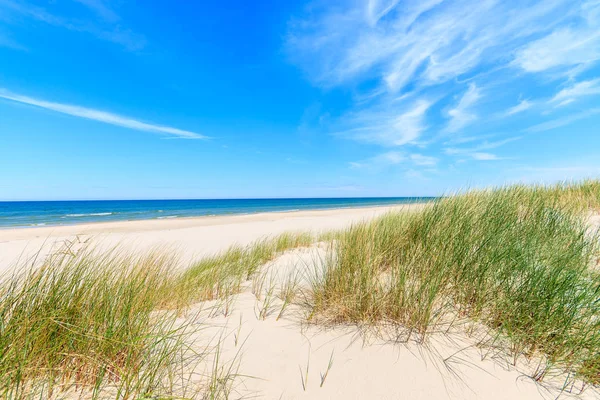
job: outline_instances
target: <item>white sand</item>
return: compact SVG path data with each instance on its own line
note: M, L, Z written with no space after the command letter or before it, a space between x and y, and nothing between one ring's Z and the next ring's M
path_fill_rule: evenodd
M70 240L84 241L93 238L94 242L109 246L117 245L141 251L158 246L169 246L177 249L186 261L223 250L234 244L247 244L262 237L279 234L288 231L311 231L316 232L342 228L352 223L386 213L392 210L403 210L419 208L420 204L390 207L376 207L345 209L273 213L264 213L248 215L133 221L85 224L70 226L42 227L30 228L0 229L0 272L5 271L19 259L27 259L38 252L42 255Z
M265 284L261 292L256 295L250 282L231 304L212 302L203 304L205 318L202 324L212 326L202 331L194 341L203 344L220 337L223 367L235 366L232 371L242 376L234 381L232 398L299 399L477 399L496 400L555 399L559 394L564 377L554 378L540 384L527 377L535 367L535 362L513 366L506 355L477 347L475 339L459 332L430 337L425 346L411 341L399 344L393 332L375 334L372 330L349 326L324 327L306 324L305 310L299 306L288 306L277 321L283 302L277 298L285 279L299 271L301 277L311 273L314 266L326 256L323 248L313 247L288 252L263 268ZM599 392L589 389L581 395L562 393L559 398L598 399ZM266 318L261 318L260 313L267 301L269 305ZM272 282L274 298L266 300ZM322 381L332 358L332 363L326 378ZM209 357L207 363L209 370L213 363ZM230 314L223 315L227 305Z
M338 327L328 329L305 325L300 306L291 306L280 320L275 320L281 308L281 301L275 299L265 320L259 318L259 310L264 304L264 293L257 298L249 281L242 292L236 296L229 316L212 315L204 320L211 326L197 335L195 342L200 348L217 337L222 337L222 359L225 363L237 360L241 377L235 380L232 398L298 399L552 399L559 395L555 387L537 384L522 374L530 367L522 366L517 369L504 360L489 356L483 359L481 350L472 345L474 340L464 336L434 338L427 346L412 343L400 344L364 335L355 327ZM155 246L170 246L179 248L186 260L222 250L235 243L245 244L262 237L288 231L320 231L341 228L355 222L386 213L390 207L259 214L254 215L107 223L64 227L0 230L0 271L6 271L15 259L28 256L43 248L42 255L66 240L85 240L92 237L108 245L121 244L141 251ZM323 256L323 249L315 248L290 251L264 268L273 275L277 293L280 285L289 274L297 270L305 271ZM321 387L321 374L325 373L333 353L333 365ZM599 393L588 389L581 398L599 398ZM308 373L308 381L303 388L301 375ZM395 209L414 209L420 206L402 206ZM560 398L572 398L567 393Z

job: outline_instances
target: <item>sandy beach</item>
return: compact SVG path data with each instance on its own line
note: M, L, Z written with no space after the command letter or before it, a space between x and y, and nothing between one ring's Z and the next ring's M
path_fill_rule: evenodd
M224 250L234 244L244 245L261 238L291 231L310 231L315 233L347 227L354 222L365 220L392 211L417 209L424 206L417 204L407 205L323 210L261 213L245 215L219 216L97 223L62 226L0 229L0 271L5 271L19 259L24 260L36 254L43 255L69 241L84 241L92 239L99 245L110 246L118 245L125 249L143 251L155 247L170 247L176 249L184 261L189 261Z
M486 353L475 345L475 340L459 333L432 337L427 346L412 342L400 343L384 335L376 335L357 326L322 327L307 324L301 307L291 306L280 319L276 317L282 301L274 298L262 317L259 311L265 304L268 288L256 290L255 283L248 281L228 305L230 312L217 312L223 305L218 302L205 302L192 308L207 327L196 334L194 341L201 346L219 337L220 356L239 376L232 385L232 398L299 399L529 399L555 398L560 392L554 381L540 385L524 375L523 371L529 372L532 367L527 365L511 365L509 360ZM143 251L157 247L177 248L186 262L223 250L234 244L247 244L257 239L291 231L310 231L316 233L340 228L393 211L408 211L420 209L423 205L406 205L395 207L375 207L337 210L311 211L181 219L88 224L84 225L0 230L0 265L6 274L16 259L30 257L37 252L42 256L68 241L84 242L90 239L107 246L118 245L133 251ZM290 275L304 276L325 255L323 247L314 246L288 251L263 267L259 275L274 285L283 285ZM596 392L589 390L577 398L595 398ZM564 392L561 398L569 398L573 396ZM204 367L210 371L210 359Z
M453 0L228 1L0 0L0 333L0 400L600 400L600 102L600 0L501 1Z

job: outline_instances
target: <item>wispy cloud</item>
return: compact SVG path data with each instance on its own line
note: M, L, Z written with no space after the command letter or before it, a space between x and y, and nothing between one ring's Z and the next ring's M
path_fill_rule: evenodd
M431 156L445 160L434 152L457 151L456 156L482 161L505 159L492 152L486 137L506 128L505 123L518 124L524 122L503 118L527 112L527 121L544 118L535 112L542 106L564 105L584 96L595 94L599 84L592 78L576 83L585 71L589 76L600 60L600 2L596 0L560 0L508 2L493 0L351 0L335 2L313 2L305 15L290 22L287 42L290 58L303 69L314 84L322 88L342 87L352 93L354 101L343 110L329 112L332 130L347 138L391 148L402 146L403 150L397 153L384 152L357 165L405 164L411 162L409 154L426 150ZM530 127L510 127L525 132L532 132L565 125L590 115L589 110L579 115L556 120ZM450 137L455 145L462 136L473 144L469 149L445 148L438 143ZM558 93L549 101L548 93Z
M560 91L551 99L551 103L554 103L558 106L563 106L571 103L584 96L600 95L600 78L591 80L578 82L571 86Z
M474 159L480 161L491 161L500 160L501 158L494 154L485 152L475 152L477 153L472 153L470 156Z
M439 161L436 157L421 155L423 154L410 154L410 159L415 165L420 166L435 166L438 162Z
M530 43L518 51L514 63L527 72L539 72L560 67L570 67L583 64L588 64L597 61L600 57L600 31L597 26L592 26L578 29L567 28L554 31L548 35L536 41Z
M535 133L542 132L562 127L567 126L573 123L590 117L596 115L600 114L600 108L595 108L588 110L563 117L544 122L530 127L525 129L524 132Z
M484 62L499 61L504 53L519 47L528 36L551 31L553 22L567 18L575 7L567 0L551 0L543 2L452 1L432 0L382 1L369 0L348 3L348 7L340 6L322 10L315 9L308 19L292 23L288 42L294 52L293 56L310 74L314 80L326 86L363 78L379 78L391 91L402 90L412 79L427 85L448 81L477 67Z
M134 119L103 111L87 108L81 106L50 102L21 95L12 93L6 90L0 89L0 98L45 109L64 114L96 121L108 124L136 130L164 134L168 135L172 137L187 139L208 139L208 137L197 133L167 126L153 124L144 122Z
M444 152L449 155L458 155L471 154L478 153L483 151L490 150L498 148L507 144L521 139L521 136L516 136L494 141L484 141L476 146L459 148L457 147L449 147L445 148Z
M105 1L101 0L74 0L77 2L85 6L91 10L96 14L105 20L112 22L120 21L120 16L109 6L107 5Z
M464 157L479 161L492 161L505 159L505 157L500 157L495 154L489 152L489 150L495 149L518 140L522 137L510 137L504 139L488 142L490 141L485 141L477 146L460 148L452 147L445 148L444 152L448 155L461 157L464 161Z
M385 146L401 146L407 144L416 142L427 127L425 123L425 116L432 103L426 100L420 100L409 107L399 110L395 107L388 105L385 107L362 110L346 115L341 121L342 128L338 130L337 134L357 140L372 143L376 143Z
M75 32L87 33L101 40L112 42L120 45L130 51L137 51L145 47L146 39L141 35L125 27L117 14L113 11L102 0L75 0L102 16L102 21L91 20L83 17L67 17L60 14L58 6L54 3L52 12L45 8L24 1L6 0L0 0L0 13L4 15L4 20L9 24L21 24L24 18L69 30Z
M511 116L525 111L529 109L533 106L533 103L527 100L522 100L516 105L508 109L504 114L504 115L509 116Z
M477 119L477 115L472 110L473 107L481 97L480 91L475 84L471 84L468 89L461 98L456 106L447 111L450 118L447 128L448 131L453 133L459 131Z
M423 155L418 153L408 154L398 151L388 151L358 162L353 162L349 163L350 167L356 169L365 169L378 170L397 165L404 165L408 167L431 167L436 166L439 160L435 157Z
M349 164L351 168L359 169L360 168L379 168L386 167L399 164L405 161L407 158L405 154L401 152L395 151L389 151L359 162L350 162Z

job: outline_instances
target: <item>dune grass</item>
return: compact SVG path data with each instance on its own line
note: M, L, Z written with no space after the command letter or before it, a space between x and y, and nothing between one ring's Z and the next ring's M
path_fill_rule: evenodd
M75 254L65 249L47 260L38 268L25 270L5 282L0 289L0 397L10 399L29 398L72 389L74 384L88 391L92 397L99 395L103 384L110 384L117 398L129 398L136 394L168 392L167 374L177 361L178 351L184 340L185 327L176 327L174 316L167 314L152 314L168 290L169 278L174 261L169 257L159 253L136 257L112 251L96 255L86 249Z
M288 233L259 240L248 246L234 246L222 253L214 256L205 258L193 264L175 279L169 305L178 308L201 301L221 299L239 292L241 284L251 278L261 266L272 260L283 251L299 247L308 246L314 242L314 236L308 233Z
M40 266L25 268L0 283L0 398L13 399L47 398L66 391L85 393L85 397L129 399L182 396L180 372L206 355L192 352L193 360L189 360L189 337L203 324L180 317L193 304L209 300L225 300L241 290L242 284L256 276L261 266L277 257L281 252L325 240L330 242L333 252L322 275L314 280L310 299L314 320L337 323L394 323L423 341L432 332L449 329L463 320L475 321L492 332L491 345L501 345L515 357L544 355L548 363L593 384L600 384L600 285L597 237L585 227L585 213L600 210L600 181L545 187L516 186L495 190L470 192L441 199L418 211L392 214L342 230L318 235L291 233L261 240L248 246L234 246L223 253L202 259L183 270L168 250L137 256L114 251L100 252L89 247L75 252L71 247L46 259ZM196 388L196 398L220 398L209 378L207 387ZM285 306L296 297L296 283L280 293Z
M191 334L201 328L198 324L183 323L177 318L185 308L196 302L227 297L239 290L240 284L251 276L257 268L288 248L309 244L312 240L311 235L290 233L257 242L247 247L234 247L220 255L202 260L183 270L177 268L177 260L166 250L138 256L123 253L116 249L101 251L88 246L75 252L72 246L65 247L36 267L21 267L18 272L0 284L0 398L17 399L52 397L53 394L75 390L87 393L85 397L126 399L148 396L169 396L179 393L172 379L176 372L190 363L184 354L189 354L187 341ZM207 397L216 398L208 386ZM197 362L205 355L195 354Z
M543 355L547 363L539 378L552 367L558 367L594 384L600 383L600 276L598 270L598 236L590 232L585 225L585 211L598 208L600 204L600 183L591 181L578 184L557 186L549 188L518 186L486 191L475 191L439 200L417 212L389 214L373 221L355 225L337 235L334 253L322 277L314 281L312 307L317 320L338 323L392 323L405 328L407 336L424 340L430 333L445 330L467 318L482 324L493 331L491 345L498 346L501 342L513 357Z
M549 202L556 201L560 207L571 211L580 212L600 212L600 180L593 180L589 179L582 182L574 182L560 183L555 185L549 186L529 185L531 186L519 186L520 190L529 191L532 195L543 197Z

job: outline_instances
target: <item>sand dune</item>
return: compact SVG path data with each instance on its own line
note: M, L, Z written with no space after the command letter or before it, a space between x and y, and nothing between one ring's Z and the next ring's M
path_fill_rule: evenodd
M474 338L459 332L433 336L424 345L413 341L397 342L396 331L376 330L351 326L326 327L306 323L304 310L297 306L287 307L278 321L283 302L276 295L288 277L297 275L304 277L313 272L325 255L323 248L313 247L288 252L263 268L262 277L266 283L258 294L250 281L229 306L229 315L224 315L225 303L207 302L201 306L205 309L203 322L209 326L195 339L199 344L221 337L220 349L224 365L240 376L232 384L232 398L292 399L449 399L521 400L565 398L589 399L598 398L599 393L589 389L582 394L561 393L560 386L564 381L558 379L548 380L542 385L525 375L535 369L535 363L514 365L504 356L477 347ZM275 288L273 298L267 297L270 285ZM267 302L269 307L264 317L259 314ZM211 368L212 359L208 359L207 370Z
M232 362L237 378L233 381L231 398L306 399L534 399L567 398L598 398L599 394L590 388L581 395L560 393L560 380L548 380L542 386L526 376L533 367L529 365L514 366L507 360L479 349L472 338L459 332L432 338L426 346L410 341L400 344L392 334L363 330L355 326L326 327L307 324L303 308L294 304L281 313L282 301L273 295L266 305L268 287L280 288L289 276L296 274L300 277L300 285L306 285L306 276L318 270L319 263L326 255L322 246L315 246L289 251L264 267L261 276L269 284L260 289L250 281L245 284L242 291L231 300L227 314L218 311L223 304L209 302L195 306L207 327L196 334L195 341L200 347L220 337L221 361L224 365ZM346 227L355 222L383 214L393 209L413 210L422 206L409 206L280 213L170 220L143 221L25 229L0 230L0 267L6 272L15 259L29 257L40 249L42 256L66 241L85 241L91 238L106 246L120 245L140 251L157 246L168 246L179 249L185 261L225 249L234 243L245 244L262 237L289 231L322 231ZM204 366L207 371L213 367L209 358Z

